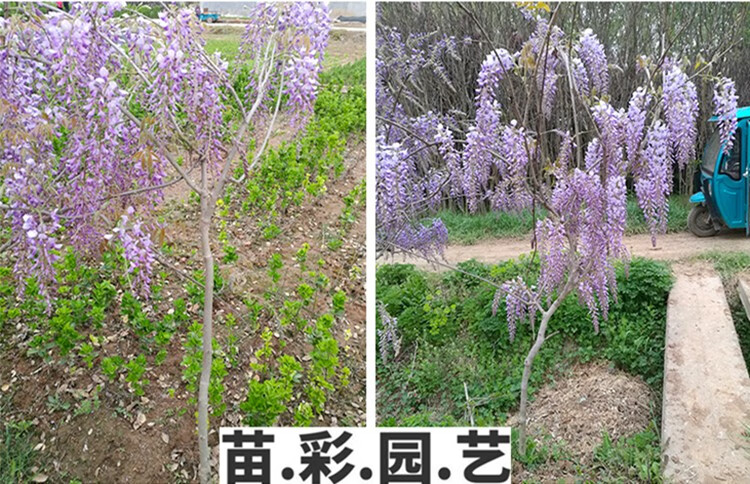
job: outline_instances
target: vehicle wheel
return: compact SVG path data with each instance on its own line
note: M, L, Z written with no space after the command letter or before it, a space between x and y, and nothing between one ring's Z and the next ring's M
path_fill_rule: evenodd
M697 205L692 208L689 214L688 221L688 228L693 234L699 237L705 237L714 236L718 231L714 226L709 210L705 205L701 204L702 205Z

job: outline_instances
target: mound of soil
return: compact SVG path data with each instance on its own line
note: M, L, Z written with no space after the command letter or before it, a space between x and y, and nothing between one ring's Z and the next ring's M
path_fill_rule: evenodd
M529 406L529 425L530 437L540 445L558 445L564 448L569 460L548 463L530 473L520 469L514 469L514 480L531 479L535 481L548 482L575 476L574 462L585 468L592 462L594 449L601 444L604 431L615 441L621 437L628 437L643 430L647 427L652 416L651 404L653 400L652 392L642 379L613 368L606 361L575 365L569 374L539 390Z

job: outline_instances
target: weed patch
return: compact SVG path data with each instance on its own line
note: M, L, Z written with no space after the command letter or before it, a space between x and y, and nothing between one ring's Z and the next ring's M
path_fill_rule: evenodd
M409 265L386 265L379 268L376 281L379 300L396 320L402 347L400 354L384 364L378 355L379 417L383 422L401 425L409 420L439 425L447 419L467 424L464 382L470 394L481 402L474 411L477 425L496 425L517 407L523 361L532 340L531 329L526 325L518 328L515 341L511 344L505 319L505 306L501 301L497 316L491 316L495 288L458 272L431 274L421 272ZM625 371L640 376L659 394L662 382L664 334L667 295L673 281L668 265L644 259L633 259L627 277L624 268L618 268L618 300L612 306L608 320L602 324L600 334L595 334L587 310L573 297L566 299L550 323L550 331L559 333L546 342L535 363L531 378L531 388L539 388L543 383L573 362L606 359ZM460 265L462 269L501 282L517 276L526 277L536 273L537 260L524 258L489 267L472 261Z

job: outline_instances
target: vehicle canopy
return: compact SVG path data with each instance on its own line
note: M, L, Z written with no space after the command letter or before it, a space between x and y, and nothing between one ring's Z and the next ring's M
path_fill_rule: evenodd
M746 107L741 107L737 109L737 119L740 120L738 119L750 118L750 106L744 106ZM719 117L717 116L712 116L709 120L709 122L715 122L719 121Z
M718 156L721 148L720 134L718 129L716 129L708 136L701 160L701 168L705 175L709 176L713 175L714 169L716 164L719 160ZM737 108L737 120L740 121L750 118L750 106ZM719 121L719 116L712 116L708 121L714 123Z

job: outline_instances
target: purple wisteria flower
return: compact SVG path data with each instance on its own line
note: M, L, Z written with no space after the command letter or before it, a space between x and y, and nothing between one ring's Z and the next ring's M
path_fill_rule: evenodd
M534 141L523 129L517 127L517 123L514 119L509 126L505 126L500 136L500 141L497 153L492 160L499 174L499 180L491 196L492 205L493 209L503 211L521 210L531 205L531 196L527 189L526 178L530 161L529 154L534 148Z
M393 354L395 358L399 356L401 344L401 340L398 329L398 320L389 314L384 304L379 303L378 308L381 319L382 329L377 329L378 337L378 348L383 362L387 362L389 354Z
M538 285L540 293L547 297L551 297L564 280L570 263L568 254L565 225L561 223L556 223L548 218L537 221L536 230L536 238L538 242L538 250L540 258L540 272Z
M582 32L576 49L586 71L587 77L599 97L608 93L609 81L608 64L603 46L591 29L587 29ZM589 93L589 87L585 84L579 84L580 92ZM577 81L583 82L584 79L579 72Z
M699 112L696 87L686 74L675 64L669 69L664 71L662 103L664 108L665 116L674 157L680 169L684 168L695 156L695 146L697 134L696 121Z
M506 315L509 333L509 338L512 343L515 338L517 327L520 323L528 322L532 327L537 312L538 296L534 288L527 285L520 276L515 279L506 282L496 291L492 307L492 315L496 315L499 305L500 300L504 297L505 303Z
M671 193L671 181L670 172L671 160L669 154L669 148L671 144L669 129L660 120L647 132L647 144L642 156L647 162L644 167L643 173L635 180L635 188L638 201L649 227L651 235L652 245L656 247L656 235L665 232L669 205L667 196Z
M721 144L724 153L729 153L733 145L735 132L737 127L737 107L738 97L736 93L735 85L734 81L725 77L721 77L717 82L714 89L713 101L714 101L715 114L718 119Z
M598 138L601 146L603 162L606 163L607 175L618 175L623 174L625 170L623 144L625 143L626 125L627 120L625 111L622 109L617 110L608 103L600 101L592 107L592 115L599 129L600 137Z
M421 217L426 202L424 190L417 175L413 160L400 143L386 145L380 136L376 158L377 182L376 188L377 196L376 212L377 224L376 235L380 244L386 252L413 251L429 259L441 255L448 240L446 227L439 218L422 224Z
M127 273L134 275L137 289L147 298L155 261L155 248L150 234L144 230L144 223L138 219L130 220L135 215L135 210L131 205L121 217L117 227L113 228L113 233L103 236L108 240L117 240L123 248L123 255L128 264Z
M0 21L0 105L0 127L19 136L0 137L0 171L6 174L4 218L10 225L16 277L20 281L33 274L46 294L55 287L54 263L64 245L86 254L99 252L103 235L114 233L111 225L127 207L137 207L138 220L120 220L115 232L133 271L148 293L154 247L147 228L162 197L162 188L170 174L167 147L179 146L186 170L206 161L211 170L223 163L230 147L245 151L251 133L237 134L232 118L237 108L267 117L280 85L292 115L311 111L330 27L327 7L321 3L299 2L269 6L258 4L244 46L253 46L249 85L241 106L227 94L232 82L227 64L220 56L206 54L201 25L191 9L166 8L157 19L131 18L126 22L116 16L124 3L73 3L70 12L35 13L29 22Z
M535 58L536 81L537 87L542 95L542 112L548 120L551 115L557 88L557 81L559 77L557 70L559 65L561 42L564 34L559 27L553 26L551 31L547 19L539 17L536 24L536 29L527 42L527 49Z
M648 162L640 157L640 146L643 139L647 110L651 101L651 95L647 93L643 87L639 87L632 95L629 103L625 125L625 145L629 169L636 174L640 174L643 169L643 163Z
M496 93L501 80L510 72L514 65L513 57L504 49L499 49L487 56L481 67L478 79L476 102L477 111L475 124L469 128L463 158L462 186L470 211L475 212L484 196L493 158L493 152L497 152L501 144L498 139L500 132L500 106Z
M590 80L586 68L580 58L576 57L571 60L571 68L573 80L579 93L587 97L590 95Z

